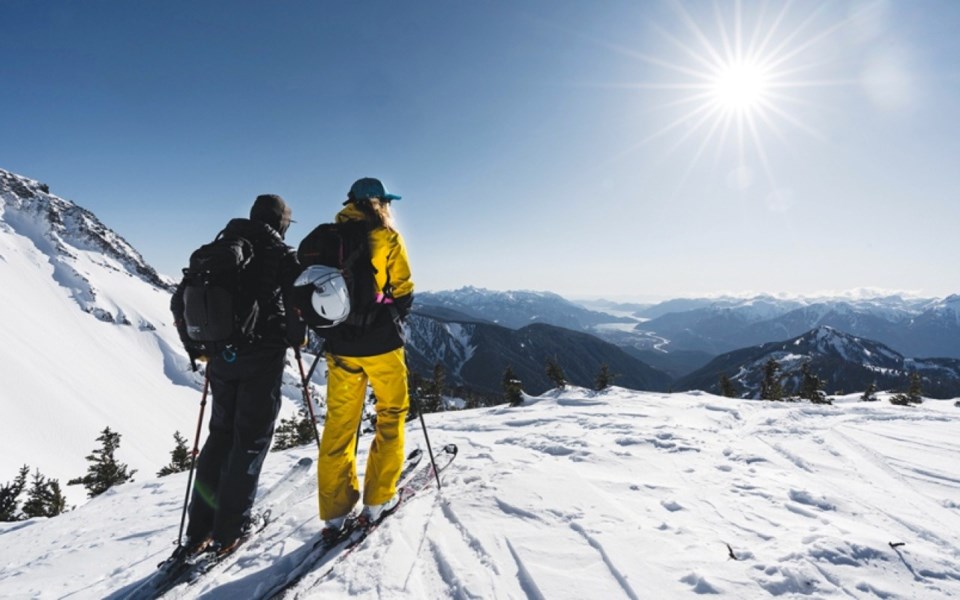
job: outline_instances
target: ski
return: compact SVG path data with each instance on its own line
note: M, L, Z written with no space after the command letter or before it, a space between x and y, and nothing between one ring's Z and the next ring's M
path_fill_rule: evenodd
M177 552L158 565L157 571L122 597L127 600L156 599L177 586L194 582L200 577L234 554L235 551L217 557L208 552L192 557L177 556ZM312 471L313 459L309 457L303 457L285 474L258 498L257 503L259 508L253 518L252 527L238 548L263 531L274 520L272 516L273 508L285 500L301 486Z
M414 470L416 463L405 469L398 484L398 492L400 501L395 508L373 523L362 525L357 516L352 516L336 539L325 542L318 533L316 540L302 558L297 559L292 568L275 581L262 584L256 591L255 598L270 599L281 597L308 574L324 566L329 566L324 577L338 564L348 556L386 519L399 510L417 493L430 486L436 476L447 468L457 455L458 449L454 443L444 446L435 471L433 465L428 465L425 469Z

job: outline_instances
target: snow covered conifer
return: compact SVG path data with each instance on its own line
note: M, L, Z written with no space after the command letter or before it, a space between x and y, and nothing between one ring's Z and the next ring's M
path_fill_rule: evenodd
M919 372L914 371L911 376L911 382L907 394L910 401L912 403L918 404L923 402L922 378Z
M85 458L91 463L85 476L68 481L67 485L73 485L82 484L88 491L88 496L92 498L102 493L111 487L131 480L137 470L128 470L128 465L118 462L114 455L119 446L121 435L106 427L97 439L103 445Z
M556 357L552 357L547 360L546 369L546 376L554 383L556 387L561 389L565 388L567 382L565 374L563 370L558 363Z
M861 396L859 400L869 402L878 400L876 394L877 390L877 386L875 382L872 382L867 388Z
M29 473L29 467L24 465L12 482L6 483L0 486L0 522L6 522L20 520L19 509L19 497L25 487L27 476Z
M315 427L313 421L308 413L306 409L301 408L298 413L298 417L282 418L275 431L273 451L283 450L307 444L313 442L315 438Z
M736 387L726 374L722 374L720 377L719 384L720 391L722 396L732 398L738 397L738 393Z
M896 394L890 398L890 403L895 405L906 406L914 404L919 404L923 402L922 391L922 379L919 373L915 371L911 374L910 385L906 393L900 393Z
M804 399L806 399L815 404L832 404L823 391L823 381L816 375L812 373L808 362L804 362L801 368L802 378L799 396Z
M782 386L778 375L780 371L780 365L775 359L770 358L764 366L764 376L761 385L761 399L766 400L781 400L783 396Z
M165 466L157 473L157 477L162 477L172 474L189 470L191 465L191 458L189 449L187 447L187 440L181 435L179 431L175 431L174 436L176 446L171 452L171 462Z
M608 365L604 363L601 365L595 381L595 388L597 391L601 391L611 386L616 376L610 370Z
M64 512L66 508L66 501L57 479L47 480L37 469L34 473L33 482L29 490L27 499L23 506L23 513L26 518L39 517L54 517Z
M502 380L505 400L512 406L517 406L521 405L523 400L522 395L522 384L513 371L512 367L508 366L505 371Z

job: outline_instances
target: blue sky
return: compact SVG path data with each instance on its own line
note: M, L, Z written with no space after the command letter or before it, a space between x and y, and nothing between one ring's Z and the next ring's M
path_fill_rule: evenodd
M49 183L52 191L90 209L137 247L156 268L175 277L194 247L210 239L230 217L244 216L257 193L279 193L292 205L296 221L287 238L294 245L316 224L332 219L353 179L377 176L404 198L395 205L419 290L438 290L473 285L497 289L549 290L573 297L657 298L744 291L807 294L866 287L939 296L960 292L959 252L960 126L960 5L950 1L737 2L541 1L491 2L160 2L7 0L0 8L6 31L0 40L0 167ZM727 93L730 70L749 69L743 93Z

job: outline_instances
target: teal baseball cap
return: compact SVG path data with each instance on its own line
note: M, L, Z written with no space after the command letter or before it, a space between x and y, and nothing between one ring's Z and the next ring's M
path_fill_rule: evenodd
M402 199L400 195L388 193L386 189L380 180L375 178L366 177L357 180L351 187L347 197L351 200L358 200L374 198L389 201Z

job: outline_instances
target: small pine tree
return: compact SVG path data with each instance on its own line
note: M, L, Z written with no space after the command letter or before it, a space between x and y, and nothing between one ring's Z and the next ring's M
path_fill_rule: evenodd
M26 481L30 470L27 465L23 465L12 482L4 483L0 488L0 522L7 522L20 520L21 516L19 513L19 497L26 485Z
M828 399L822 390L823 386L823 381L816 375L811 370L807 361L801 367L802 378L799 396L804 399L806 399L815 404L832 404L832 401Z
M602 391L611 386L616 376L616 375L611 372L608 365L604 363L605 364L601 364L600 369L595 380L595 391Z
M876 395L877 389L876 382L872 382L863 393L860 398L861 401L870 402L877 401L878 399Z
M552 357L547 360L546 369L546 375L554 384L558 389L564 389L567 383L567 379L563 370L558 363L555 357Z
M441 363L437 362L434 367L432 382L432 386L435 396L432 403L434 412L437 412L445 410L443 399L443 395L445 387L445 370Z
M522 387L522 383L517 377L509 365L505 371L502 380L502 384L504 392L504 399L512 406L519 406L523 403Z
M764 366L764 376L761 385L761 399L774 401L783 399L783 392L779 377L780 366L778 362L771 357Z
M175 431L173 436L175 441L175 448L171 452L171 462L165 466L157 473L157 477L163 477L172 474L186 471L190 469L192 464L191 453L187 446L187 440L181 435L179 431Z
M900 393L896 394L890 398L890 403L896 405L903 406L907 406L915 404L919 404L923 402L922 391L922 379L919 373L915 371L911 374L910 385L906 393Z
M277 451L292 448L311 443L315 440L316 431L314 423L307 410L302 408L298 412L298 416L281 419L279 425L276 427L272 451Z
M26 518L39 517L54 517L64 512L66 508L66 500L62 493L58 479L48 480L37 469L34 474L33 481L26 501L23 506L23 513Z
M421 405L421 410L425 413L438 412L443 410L443 397L445 373L442 363L437 362L434 367L432 377L423 381L418 391L418 399Z
M922 378L919 372L912 372L910 386L907 393L910 403L919 404L923 402Z
M88 496L92 499L112 487L131 480L137 470L128 470L128 465L118 462L114 455L119 446L121 435L106 427L97 439L103 445L85 458L90 464L86 475L68 481L67 485L75 485L82 484L88 491Z
M739 396L735 385L725 373L720 376L719 385L720 391L722 396L730 398L735 398Z

